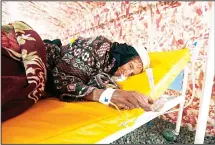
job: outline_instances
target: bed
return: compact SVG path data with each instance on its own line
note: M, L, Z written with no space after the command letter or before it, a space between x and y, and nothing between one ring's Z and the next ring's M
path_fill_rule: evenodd
M117 110L96 102L77 102L69 103L61 102L54 98L48 98L40 101L32 107L22 114L12 119L5 121L2 125L2 144L35 144L33 143L41 144L81 144L110 143L162 114L163 113L150 112L145 112L141 109L136 109L118 112ZM158 99L163 93L167 89L171 87L176 83L181 83L182 88L177 88L182 90L182 95L172 98L167 101L161 111L165 112L177 105L180 104L181 108L178 114L178 119L175 132L179 133L183 107L185 99L185 95L187 76L186 66L190 60L190 56L189 49L184 48L180 50L165 52L150 52L151 66L150 66L153 70L155 85L155 90L153 94L153 99ZM129 78L119 84L124 90L135 90L148 95L152 92L149 86L147 75L144 71L143 73ZM183 79L185 83L179 82Z

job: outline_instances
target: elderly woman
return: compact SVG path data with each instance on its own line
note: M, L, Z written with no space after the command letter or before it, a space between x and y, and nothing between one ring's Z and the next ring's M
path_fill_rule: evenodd
M94 38L85 38L79 37L73 42L69 44L64 46L57 40L53 41L45 40L44 41L46 47L47 55L47 69L48 75L47 88L48 92L52 92L55 95L59 96L60 100L65 101L73 101L79 99L83 99L87 100L100 102L106 105L113 106L114 103L117 107L121 109L125 109L142 108L147 111L151 111L152 100L144 95L140 93L133 91L125 91L120 89L115 82L111 77L114 76L119 76L123 75L127 77L141 73L145 69L149 66L149 58L146 52L145 48L140 48L139 50L125 43L121 44L116 42L112 42L103 36L99 36Z

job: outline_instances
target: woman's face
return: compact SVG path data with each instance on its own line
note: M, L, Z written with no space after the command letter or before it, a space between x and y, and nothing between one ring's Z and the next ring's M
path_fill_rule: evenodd
M114 76L118 76L125 75L123 76L127 77L141 73L143 69L143 65L141 61L140 57L135 57L135 58L131 60L127 63L117 69L117 70L114 74Z

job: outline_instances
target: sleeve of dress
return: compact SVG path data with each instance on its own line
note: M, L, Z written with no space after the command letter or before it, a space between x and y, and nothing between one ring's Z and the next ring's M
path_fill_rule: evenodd
M94 51L95 65L96 70L97 70L92 76L88 82L87 84L90 86L93 86L100 89L106 89L106 88L111 86L113 88L119 88L117 84L111 79L111 75L107 73L110 69L111 69L112 65L109 60L110 55L109 55L112 42L108 39L103 36L98 36L93 40L91 45Z
M112 44L110 40L107 38L103 36L99 36L93 41L92 46L94 49L95 59L96 64L96 68L101 71L102 70L108 65L109 56L111 45Z
M85 96L90 94L95 88L96 87L86 85L80 78L74 76L68 75L62 72L59 72L57 68L54 68L52 72L52 77L54 84L53 84L55 89L56 89L59 95L58 95L60 100L65 101L72 101L78 98L82 98Z

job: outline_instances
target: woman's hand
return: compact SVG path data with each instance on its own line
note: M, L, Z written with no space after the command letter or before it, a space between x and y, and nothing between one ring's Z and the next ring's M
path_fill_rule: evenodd
M152 111L151 105L155 102L150 98L140 93L134 91L130 91L118 90L119 89L115 90L112 96L111 101L113 103L120 109L124 109L128 110L136 108L142 108L146 111ZM85 97L84 98L88 100L95 101L99 101L100 96L104 90L100 89L95 89L91 94ZM115 107L113 106L110 104L111 107Z
M120 110L121 109L128 109L141 108L145 110L146 111L152 111L151 105L153 104L153 100L146 96L140 93L133 91L116 90L115 91L111 99L111 102L118 106Z

